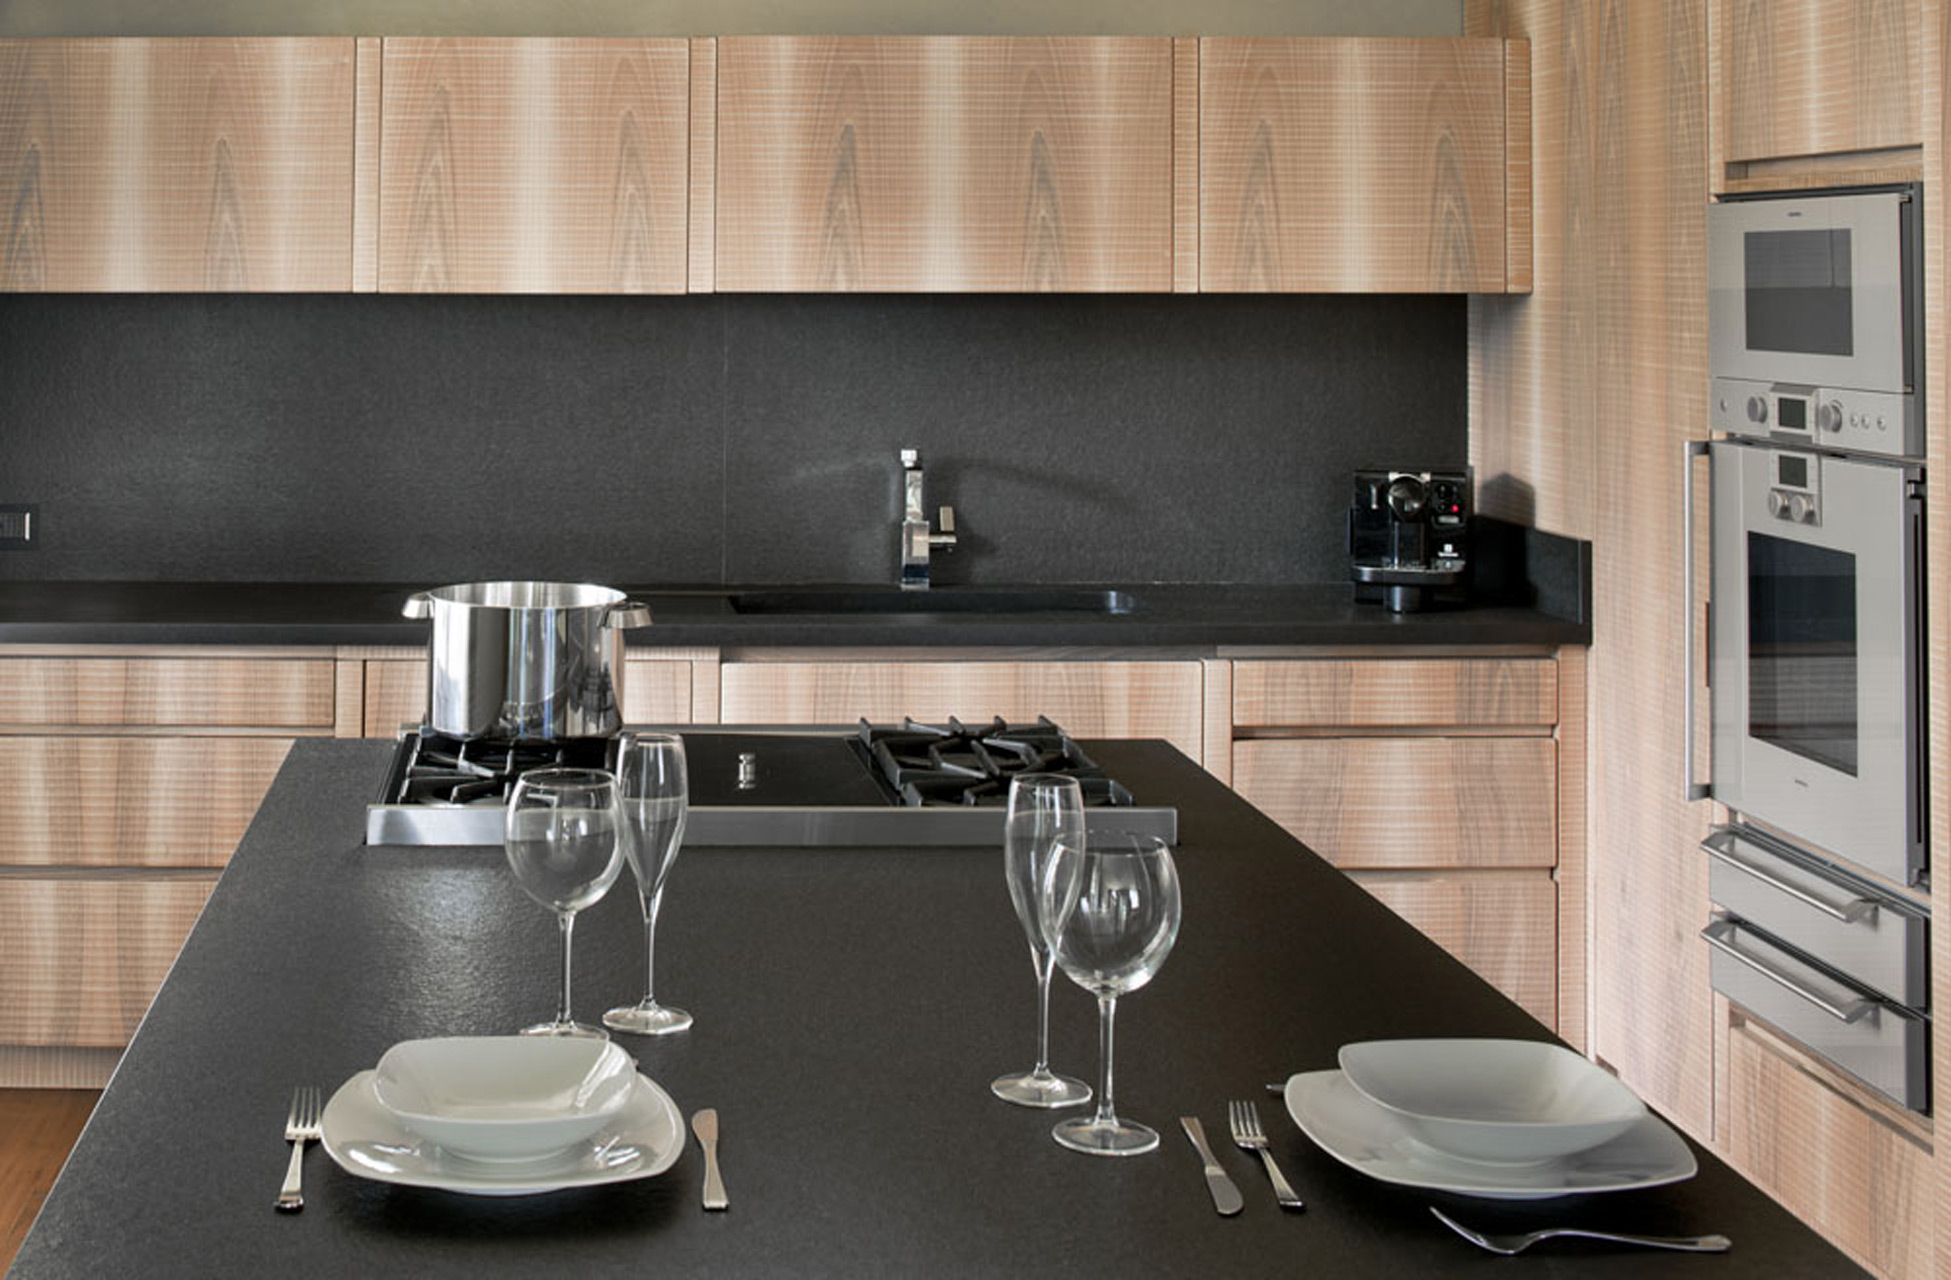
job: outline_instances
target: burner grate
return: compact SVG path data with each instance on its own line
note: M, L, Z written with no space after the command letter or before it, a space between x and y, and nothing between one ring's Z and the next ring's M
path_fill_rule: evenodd
M944 727L905 719L899 727L878 727L862 719L858 735L884 779L899 793L904 804L912 806L1006 806L1010 779L1021 773L1056 772L1077 778L1087 806L1132 806L1134 800L1126 789L1107 777L1068 735L1044 716L1031 725L1011 725L997 717L984 727L970 728L952 716Z
M546 743L492 739L465 739L423 728L417 734L414 749L403 771L397 802L435 806L504 806L517 778L531 769L558 765L599 768L608 766L609 739L583 738Z

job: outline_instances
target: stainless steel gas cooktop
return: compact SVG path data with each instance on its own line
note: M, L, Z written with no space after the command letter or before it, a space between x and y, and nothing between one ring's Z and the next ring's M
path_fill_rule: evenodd
M766 845L936 846L1001 844L1009 780L1020 772L1060 772L1079 778L1091 830L1133 830L1177 843L1177 809L1140 805L1126 788L1104 774L1069 735L1047 720L1013 725L997 719L984 726L862 723L857 727L648 726L683 733L689 766L690 814L684 841L691 846ZM412 727L403 731L379 797L368 809L366 841L370 845L500 845L503 809L514 780L528 769L557 764L603 767L612 761L614 741L596 738L537 743L459 739Z

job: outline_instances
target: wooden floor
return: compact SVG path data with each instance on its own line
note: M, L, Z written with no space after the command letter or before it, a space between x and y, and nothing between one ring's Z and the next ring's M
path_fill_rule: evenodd
M0 1089L0 1272L6 1271L100 1094L92 1090Z

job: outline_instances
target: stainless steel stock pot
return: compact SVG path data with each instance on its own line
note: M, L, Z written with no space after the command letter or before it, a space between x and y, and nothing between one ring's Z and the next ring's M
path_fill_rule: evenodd
M501 581L451 585L413 594L404 604L405 617L432 620L427 727L455 736L549 740L614 735L622 725L623 631L652 622L648 607L611 588L588 584L535 581Z

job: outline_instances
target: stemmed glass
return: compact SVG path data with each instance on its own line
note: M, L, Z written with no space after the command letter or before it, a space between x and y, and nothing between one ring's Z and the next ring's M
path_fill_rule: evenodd
M659 1004L654 995L654 944L656 923L664 885L678 854L687 820L688 786L686 755L681 737L671 734L638 734L621 739L617 768L621 822L619 842L636 880L644 925L645 993L638 1003L609 1010L603 1017L604 1024L613 1030L657 1036L683 1030L693 1025L691 1013Z
M572 936L575 913L601 899L618 876L620 865L615 778L605 770L548 768L528 772L518 780L506 808L503 850L516 881L530 897L557 914L561 937L561 994L556 1019L523 1029L522 1034L608 1038L603 1029L574 1022L570 1010Z
M1158 838L1126 832L1096 836L1087 850L1060 840L1053 852L1042 884L1041 909L1057 962L1074 982L1097 995L1100 1013L1100 1076L1096 1114L1062 1121L1051 1132L1058 1144L1093 1155L1131 1155L1154 1150L1160 1142L1156 1130L1115 1116L1113 1101L1113 1029L1117 996L1144 986L1162 965L1178 935L1182 910L1179 880L1169 848Z
M1001 1076L991 1083L992 1092L1009 1103L1040 1108L1057 1108L1089 1101L1092 1089L1081 1081L1052 1073L1047 1064L1050 985L1054 960L1038 906L1039 886L1053 847L1061 838L1081 847L1086 831L1081 789L1075 778L1052 774L1019 774L1011 781L1005 823L1005 869L1011 900L1028 939L1038 984L1039 1016L1036 1065L1031 1072Z

